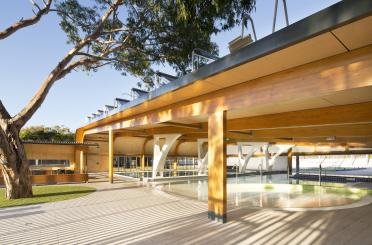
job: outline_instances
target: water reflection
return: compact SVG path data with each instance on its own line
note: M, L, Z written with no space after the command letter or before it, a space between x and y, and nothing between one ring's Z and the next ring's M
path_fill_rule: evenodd
M359 201L366 194L362 191L354 189L352 190L345 187L331 187L311 185L308 181L301 184L290 184L290 182L285 175L259 176L243 176L235 178L229 178L227 182L228 204L231 207L250 207L273 208L302 208L325 207L345 205ZM197 199L201 201L207 202L208 198L208 184L207 180L200 180L196 181L192 181L173 183L168 183L160 188L168 192Z

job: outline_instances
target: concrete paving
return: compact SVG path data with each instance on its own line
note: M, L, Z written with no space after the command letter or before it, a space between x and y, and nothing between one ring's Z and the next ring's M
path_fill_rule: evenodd
M224 225L207 220L207 204L198 201L169 195L147 186L143 186L139 183L127 181L110 185L104 182L88 183L97 188L96 192L81 198L59 202L27 206L0 209L0 244L240 244L368 244L372 244L372 205L348 209L332 211L315 211L295 212L279 210L261 209L243 209L231 210L228 215L228 222Z

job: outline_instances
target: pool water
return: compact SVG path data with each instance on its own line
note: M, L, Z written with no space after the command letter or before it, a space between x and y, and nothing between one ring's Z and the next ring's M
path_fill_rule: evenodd
M341 206L351 204L359 201L367 195L367 191L354 188L350 188L340 184L331 186L318 186L316 182L305 182L288 180L286 175L274 175L270 176L246 176L234 178L228 178L227 183L227 201L229 207L248 207L271 208L315 208ZM173 194L194 198L204 202L208 201L208 180L196 180L198 181L170 182L157 187L164 191Z

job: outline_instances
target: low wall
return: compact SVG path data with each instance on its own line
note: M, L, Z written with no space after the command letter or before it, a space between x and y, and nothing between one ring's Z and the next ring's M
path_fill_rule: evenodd
M31 178L32 184L40 185L51 184L72 183L83 183L88 181L88 175L86 174L58 174L56 175L32 175ZM0 178L0 185L4 185L4 181L2 175Z

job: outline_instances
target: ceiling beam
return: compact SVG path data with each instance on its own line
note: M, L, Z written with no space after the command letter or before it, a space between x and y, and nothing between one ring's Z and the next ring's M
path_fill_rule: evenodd
M165 126L163 127L158 127L150 129L145 129L144 131L149 134L151 135L160 134L167 134L178 133L182 134L193 133L197 134L198 133L207 133L207 128L202 127L200 128L189 128L181 127L169 126Z
M262 130L273 129L296 128L322 127L329 126L338 126L360 124L372 124L372 102L364 102L366 103L361 103L320 108L272 114L252 117L241 118L229 120L227 122L227 126L228 130Z
M295 111L260 116L231 119L227 121L227 128L229 132L233 133L250 135L254 131L259 130L290 129L303 129L304 131L308 131L313 128L350 127L352 128L364 125L372 125L372 102L364 102L366 103L361 103L320 108ZM145 129L143 130L149 134L178 133L184 134L193 133L206 133L208 128L207 123L200 123L199 125L191 124L179 124L179 126L175 127L173 122L163 123L170 126L159 127L150 129Z
M178 127L182 128L195 129L199 130L203 128L202 127L201 125L189 124L180 123L172 122L164 122L166 123L161 123L161 125L169 126Z
M372 124L361 124L359 125L348 125L328 126L318 127L296 128L281 128L277 129L257 130L253 130L249 131L248 137L272 137L276 138L291 137L314 137L312 138L321 137L334 137L332 136L339 137L337 136L346 137L372 137Z

